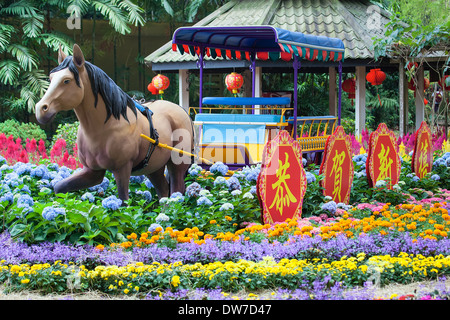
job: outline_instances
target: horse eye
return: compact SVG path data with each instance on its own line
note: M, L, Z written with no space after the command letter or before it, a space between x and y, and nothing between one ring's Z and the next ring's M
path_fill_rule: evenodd
M70 81L71 80L68 79L64 80L64 84L68 84Z

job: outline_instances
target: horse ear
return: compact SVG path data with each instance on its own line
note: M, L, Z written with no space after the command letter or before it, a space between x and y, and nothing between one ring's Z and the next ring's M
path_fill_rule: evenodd
M61 64L61 63L67 56L62 50L61 44L60 46L59 44L58 59L58 63Z
M78 68L82 68L84 66L85 60L85 59L80 47L76 44L74 44L73 51L73 60L75 64Z

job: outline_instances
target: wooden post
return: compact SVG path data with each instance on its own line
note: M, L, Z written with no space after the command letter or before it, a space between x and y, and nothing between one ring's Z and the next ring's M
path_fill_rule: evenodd
M421 124L424 119L424 68L422 63L418 68L416 72L416 94L415 99L416 113L415 126L415 130L419 129Z
M336 116L337 114L337 96L336 75L336 71L335 67L329 67L329 115L333 115Z
M366 86L366 70L365 66L356 66L356 81L355 104L355 135L358 139L365 127L366 113L366 103L365 99L366 89L365 84Z
M184 69L180 69L178 74L179 92L179 105L184 109L187 111L189 110L189 94L188 75L188 70Z
M261 97L262 95L262 67L255 67L254 74L255 72L255 82L254 89L255 97ZM260 105L255 105L254 108L255 108L254 111L255 114L260 114Z
M409 114L408 101L408 92L407 79L405 69L405 64L402 60L399 64L399 130L400 136L404 136L408 131Z

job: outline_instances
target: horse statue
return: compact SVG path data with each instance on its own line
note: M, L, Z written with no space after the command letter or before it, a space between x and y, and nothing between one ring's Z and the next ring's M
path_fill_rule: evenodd
M186 111L179 106L168 101L160 100L140 105L118 87L114 81L101 69L85 60L82 50L75 44L73 48L73 56L67 56L60 48L58 55L58 66L49 72L50 85L42 99L36 105L36 117L39 123L44 124L49 123L59 111L74 110L80 124L77 133L78 156L83 168L54 186L55 193L65 193L87 188L101 183L107 170L113 173L118 189L118 196L123 202L129 198L128 189L131 175L146 175L154 186L159 197L166 197L175 192L184 192L186 172L192 161L191 157L180 152L175 152L157 146L158 142L190 153L193 149L193 133L192 122ZM141 133L149 136L157 142L152 143L142 138ZM165 177L166 165L169 178Z

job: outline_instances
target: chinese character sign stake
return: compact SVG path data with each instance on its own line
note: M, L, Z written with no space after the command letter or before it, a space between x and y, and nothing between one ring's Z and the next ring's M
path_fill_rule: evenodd
M391 189L399 180L401 167L400 159L398 153L398 147L395 134L387 128L386 124L382 123L378 126L377 130L371 133L369 143L369 149L366 167L367 175L369 184L372 188L378 180L382 180L389 181L388 187Z
M421 125L415 134L415 141L412 159L412 169L419 178L423 178L427 173L431 172L433 159L432 154L433 154L432 147L431 136L431 132L425 121Z
M307 184L305 172L302 163L302 151L298 142L291 137L287 131L281 130L275 138L266 143L264 150L261 171L257 183L257 192L260 202L262 210L263 222L268 223L281 222L287 219L301 218L302 203Z
M322 187L324 188L323 193L326 196L331 196L333 200L338 203L340 202L348 204L352 184L354 175L354 169L352 157L351 138L347 135L346 135L342 126L338 126L333 134L329 136L327 140L319 173L323 175L324 179L320 181Z

